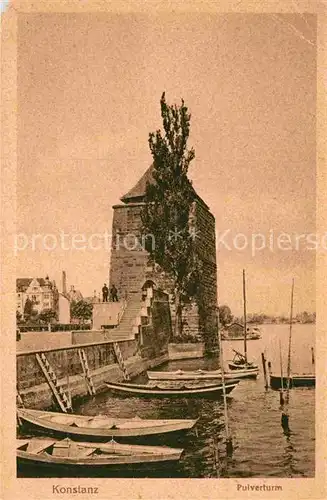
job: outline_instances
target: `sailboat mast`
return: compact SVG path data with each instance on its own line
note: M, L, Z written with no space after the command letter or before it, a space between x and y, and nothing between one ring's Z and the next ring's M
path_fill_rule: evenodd
M243 268L243 295L244 315L244 354L246 364L247 362L247 322L246 317L247 319L246 304L246 294L245 275L245 271Z

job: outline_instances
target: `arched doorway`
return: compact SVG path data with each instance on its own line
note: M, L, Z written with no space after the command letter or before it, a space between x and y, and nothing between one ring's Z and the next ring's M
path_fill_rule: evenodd
M146 291L149 288L156 289L157 287L156 283L152 280L151 279L147 279L143 285L142 287L142 291Z

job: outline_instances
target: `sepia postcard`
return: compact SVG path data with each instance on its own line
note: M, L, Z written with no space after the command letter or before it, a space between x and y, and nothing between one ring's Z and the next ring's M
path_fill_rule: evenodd
M202 0L1 0L1 362L1 499L203 499L326 499L326 378L327 198L325 90L326 2L316 0Z

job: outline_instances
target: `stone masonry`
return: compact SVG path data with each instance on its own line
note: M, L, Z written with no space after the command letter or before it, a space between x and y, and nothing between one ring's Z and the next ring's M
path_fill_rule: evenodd
M139 293L147 280L153 281L156 287L168 293L172 292L170 279L155 266L150 266L148 260L148 254L144 249L144 241L142 242L141 226L142 226L140 215L142 209L147 181L153 182L151 166L136 185L125 195L121 198L122 204L113 206L112 242L110 272L109 282L110 286L114 283L118 290L120 299L128 299L132 294ZM183 333L192 335L196 340L204 340L208 352L212 349L216 336L217 275L215 234L215 220L208 207L202 199L196 195L191 216L195 230L199 256L202 262L201 288L202 292L199 300L195 301L184 310L183 320L184 324ZM174 321L174 305L171 300L171 309L172 321Z

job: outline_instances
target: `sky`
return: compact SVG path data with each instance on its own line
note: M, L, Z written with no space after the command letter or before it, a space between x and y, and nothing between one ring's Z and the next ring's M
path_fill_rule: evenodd
M315 154L316 58L315 37L316 32L315 17L311 15L164 13L160 15L95 13L73 14L20 14L18 23L18 212L16 244L17 277L50 276L60 287L62 269L66 271L68 284L72 284L86 296L98 291L108 279L110 257L108 248L72 248L73 235L90 235L111 230L113 206L139 179L151 162L148 140L148 133L162 127L159 102L163 90L168 103L178 103L183 98L191 113L191 133L189 143L195 150L195 158L190 167L189 175L198 194L205 200L216 219L219 295L219 303L229 305L236 316L242 313L242 269L246 269L248 313L289 314L291 282L295 278L294 311L315 311L315 254L305 238L315 231L316 177ZM252 238L260 247L266 239L265 249L253 251ZM296 236L305 234L296 245ZM281 245L279 238L289 239Z

